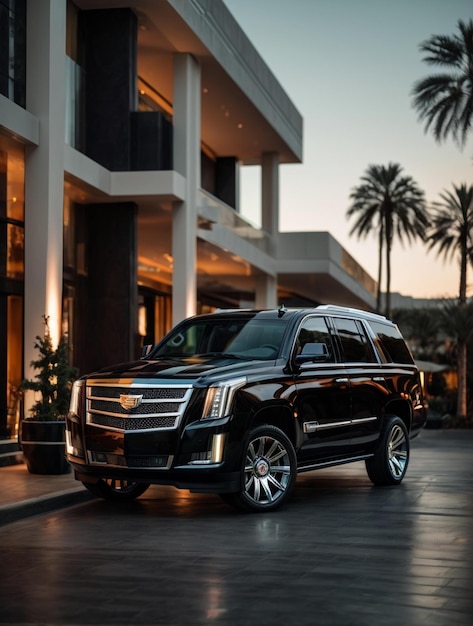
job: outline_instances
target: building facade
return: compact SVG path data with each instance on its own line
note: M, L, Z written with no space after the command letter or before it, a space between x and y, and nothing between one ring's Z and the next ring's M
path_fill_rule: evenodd
M46 315L54 341L67 332L73 364L83 373L109 363L137 357L143 344L156 342L174 323L187 316L218 307L273 307L279 303L316 305L322 301L373 309L376 283L328 233L279 233L279 167L302 161L303 122L300 114L221 0L0 0L0 341L0 437L15 437L20 411L18 388L23 377L30 377L36 335L42 335ZM239 197L241 168L256 165L261 169L261 228L256 228L242 217Z

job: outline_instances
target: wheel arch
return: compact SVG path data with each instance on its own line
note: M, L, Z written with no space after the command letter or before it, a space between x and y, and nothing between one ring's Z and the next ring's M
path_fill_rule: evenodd
M254 428L261 425L271 425L277 427L287 435L295 449L297 440L296 433L296 421L291 407L287 404L276 404L272 403L266 405L258 410L255 414L250 426Z
M392 400L386 405L384 415L385 413L385 421L389 417L394 415L400 418L404 423L407 429L408 433L410 433L412 424L412 412L409 403L404 400L399 399Z

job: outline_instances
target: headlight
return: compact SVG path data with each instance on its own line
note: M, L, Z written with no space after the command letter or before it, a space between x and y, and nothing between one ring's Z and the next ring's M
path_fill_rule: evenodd
M230 412L235 392L244 385L245 385L247 381L246 377L241 377L241 378L230 380L208 388L204 404L202 419L215 418L219 418L229 414Z
M71 392L69 412L75 415L79 415L79 404L83 385L83 381L78 380L74 382Z

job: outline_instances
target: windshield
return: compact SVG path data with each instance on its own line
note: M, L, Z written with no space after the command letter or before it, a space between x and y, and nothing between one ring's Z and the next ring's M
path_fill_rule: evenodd
M277 357L280 349L286 325L285 321L281 319L274 320L250 318L224 319L216 317L212 319L198 320L200 319L189 320L187 324L180 326L170 333L153 351L150 357L210 356L214 355L238 358L265 359L273 359Z

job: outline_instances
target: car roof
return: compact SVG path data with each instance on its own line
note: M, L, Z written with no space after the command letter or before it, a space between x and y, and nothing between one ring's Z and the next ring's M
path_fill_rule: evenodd
M268 318L281 317L299 315L305 315L313 313L318 313L333 316L342 316L369 320L391 324L392 322L382 315L354 308L327 304L329 305L319 305L313 308L286 308L283 304L277 309L264 309L260 310L252 309L218 309L210 315L223 315L225 314L243 316L247 315L256 316L261 319Z

